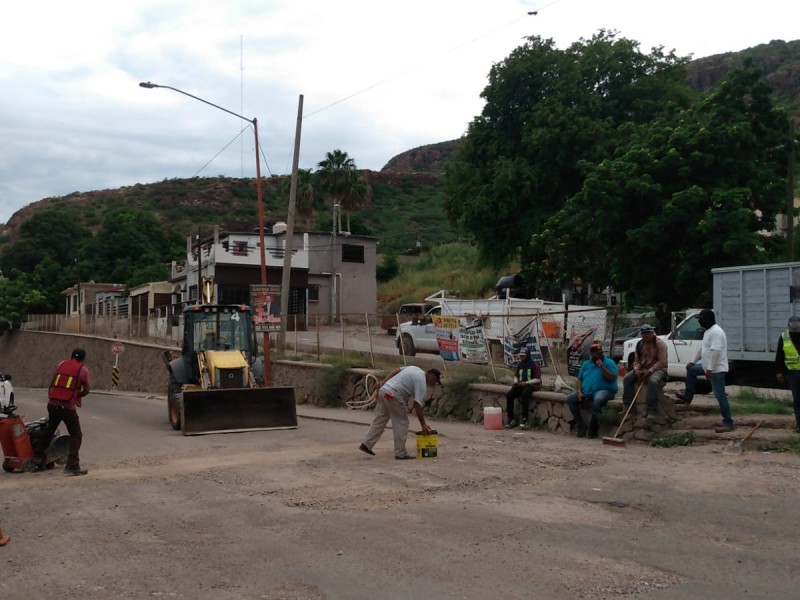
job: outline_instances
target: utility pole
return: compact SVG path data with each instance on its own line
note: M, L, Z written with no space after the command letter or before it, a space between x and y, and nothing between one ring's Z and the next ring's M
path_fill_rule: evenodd
M288 326L288 310L291 287L291 271L292 249L296 203L299 155L303 107L303 95L299 95L299 99L292 171L291 178L288 211L281 284L281 329L278 334L278 344L280 351L285 348L286 331Z

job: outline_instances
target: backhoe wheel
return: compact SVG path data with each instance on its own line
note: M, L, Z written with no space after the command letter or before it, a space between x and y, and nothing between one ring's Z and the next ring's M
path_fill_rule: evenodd
M181 430L181 414L182 386L171 376L168 387L168 414L170 424L174 430Z

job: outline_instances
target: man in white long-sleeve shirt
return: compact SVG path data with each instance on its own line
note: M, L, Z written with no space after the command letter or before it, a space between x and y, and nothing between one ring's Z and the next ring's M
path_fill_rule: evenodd
M694 394L697 377L704 374L711 383L713 392L719 404L723 420L720 426L714 427L717 433L733 431L735 428L725 387L725 378L728 370L727 347L726 334L716 322L714 312L709 309L703 309L698 316L698 323L705 329L701 346L693 361L686 364L686 389L684 394L677 394L679 400L686 403L691 403Z

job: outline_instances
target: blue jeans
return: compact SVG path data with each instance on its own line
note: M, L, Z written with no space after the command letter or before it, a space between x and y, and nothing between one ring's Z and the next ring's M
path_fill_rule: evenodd
M584 397L589 398L592 402L592 419L597 419L604 406L615 397L615 393L607 390L599 390L593 394L585 394ZM583 424L583 420L580 409L577 392L575 391L568 395L567 402L576 424L579 425Z
M711 382L712 390L719 405L724 425L733 425L733 421L728 398L725 389L725 382L726 372L718 372L712 373ZM698 363L686 369L686 390L685 395L687 400L691 400L694 396L696 385L697 376L705 374L705 368Z

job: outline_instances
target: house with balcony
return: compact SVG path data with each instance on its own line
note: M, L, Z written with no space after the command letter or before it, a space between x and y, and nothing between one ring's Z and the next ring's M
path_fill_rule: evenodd
M342 317L346 319L359 318L365 314L375 314L377 310L377 288L376 273L377 239L369 236L357 236L343 233L297 232L293 235L288 297L289 328L293 327L295 317L299 328L304 328L317 319L324 324ZM260 237L257 232L231 232L222 234L216 226L213 235L202 238L191 236L187 239L187 261L172 261L171 281L173 298L183 306L195 303L204 278L213 278L214 302L254 304L250 296L250 284L261 284L261 254ZM264 237L267 284L281 288L287 230L285 223L277 223Z

